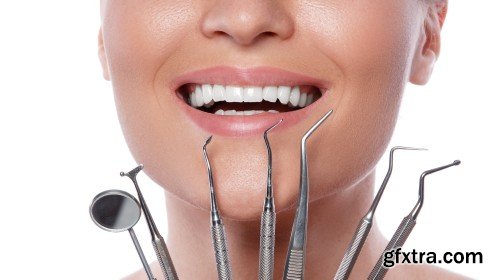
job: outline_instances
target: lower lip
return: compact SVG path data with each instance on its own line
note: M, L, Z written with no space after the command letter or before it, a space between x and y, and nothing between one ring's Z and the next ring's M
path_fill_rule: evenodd
M210 134L215 135L231 137L260 135L268 128L275 124L282 118L283 122L273 130L281 130L292 126L307 118L314 110L313 109L324 99L325 91L321 97L313 103L305 107L298 110L280 113L270 113L266 112L254 115L234 116L230 116L218 115L201 111L190 106L182 99L174 94L172 95L182 110L194 124Z

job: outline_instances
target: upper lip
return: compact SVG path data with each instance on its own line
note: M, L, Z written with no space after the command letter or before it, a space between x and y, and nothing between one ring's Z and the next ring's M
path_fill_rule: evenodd
M331 86L328 81L313 77L304 74L281 69L272 67L239 68L227 66L217 66L215 67L207 68L185 73L178 76L172 81L172 91L177 91L182 85L190 83L199 84L213 84L228 85L251 86L285 86L308 85L315 86L323 93Z

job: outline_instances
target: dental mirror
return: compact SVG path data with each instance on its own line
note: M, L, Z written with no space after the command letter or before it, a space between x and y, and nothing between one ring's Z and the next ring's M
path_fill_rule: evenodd
M93 200L90 206L90 216L94 223L103 230L113 232L122 232L128 230L146 272L149 280L155 280L142 250L132 227L139 221L141 214L141 209L139 204L135 197L128 193L120 190L108 190L98 194Z

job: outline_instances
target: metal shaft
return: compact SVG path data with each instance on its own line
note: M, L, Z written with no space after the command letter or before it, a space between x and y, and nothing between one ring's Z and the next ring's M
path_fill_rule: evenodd
M419 197L417 202L409 214L405 217L403 219L396 231L393 235L387 246L382 254L379 258L368 278L370 280L376 279L379 280L384 278L388 270L388 268L384 266L385 253L402 247L411 233L416 224L416 220L418 216L423 205L424 195L424 181L426 176L433 173L446 169L450 167L458 165L462 162L456 159L453 163L432 169L426 171L421 174L419 182Z
M401 146L396 146L391 149L389 157L389 165L388 170L382 184L377 193L368 212L361 220L346 251L339 267L334 278L336 280L343 280L348 279L351 272L356 262L362 248L371 229L374 215L377 207L388 183L393 170L394 160L394 153L398 150L427 150L422 148L405 147Z
M274 128L282 122L282 118L280 121L269 128L264 133L264 140L266 145L268 157L268 168L267 185L266 196L264 204L263 211L261 218L260 240L259 259L259 280L273 280L274 264L275 236L275 229L276 217L274 203L272 181L272 151L267 136L268 132Z
M143 169L143 165L139 165L139 166L135 168L127 173L121 172L120 175L130 178L134 185L137 192L140 204L142 209L143 209L151 236L152 244L157 257L157 259L162 270L163 275L166 280L179 280L172 260L165 242L158 230L143 196L137 181L137 174Z
M306 132L301 141L300 185L299 194L299 199L294 220L285 266L283 279L288 280L304 279L305 267L305 252L307 236L308 197L309 188L308 169L306 145L307 138L334 112L330 110Z
M131 228L128 230L131 237L134 245L137 251L144 268L146 273L149 280L156 280L145 257L141 247L133 228Z
M231 273L231 269L227 247L226 241L226 237L224 227L220 216L218 211L217 202L214 190L213 176L211 166L206 149L207 145L212 141L212 135L206 141L203 147L203 153L207 169L211 200L211 224L212 238L214 249L217 268L219 280L228 280L232 279Z

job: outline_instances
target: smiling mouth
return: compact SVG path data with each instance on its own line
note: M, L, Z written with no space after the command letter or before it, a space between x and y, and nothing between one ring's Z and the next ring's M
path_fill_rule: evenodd
M248 86L187 83L178 88L177 92L184 101L193 108L208 113L219 115L233 116L242 115L254 115L264 113L281 113L300 110L310 105L319 99L322 95L320 89L311 85L289 86Z

